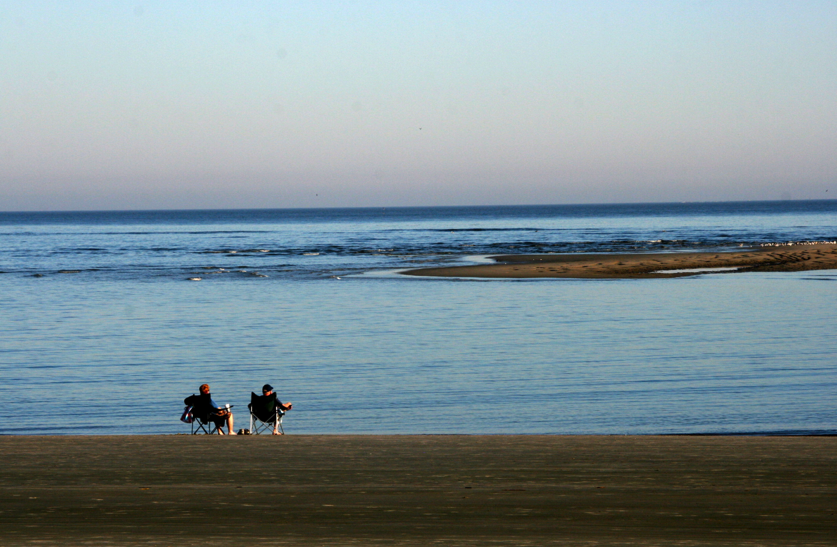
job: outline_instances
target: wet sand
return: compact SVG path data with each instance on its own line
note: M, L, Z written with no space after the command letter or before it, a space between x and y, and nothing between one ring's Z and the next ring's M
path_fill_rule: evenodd
M418 269L401 272L407 275L449 277L500 278L663 278L696 275L702 272L682 272L662 273L673 270L732 268L724 273L745 272L793 272L815 270L837 269L837 244L799 244L788 246L764 247L738 252L694 252L672 253L615 254L510 255L490 257L498 264Z
M173 435L101 437L0 437L0 543L4 545L432 545L837 545L837 437L360 436L221 437Z

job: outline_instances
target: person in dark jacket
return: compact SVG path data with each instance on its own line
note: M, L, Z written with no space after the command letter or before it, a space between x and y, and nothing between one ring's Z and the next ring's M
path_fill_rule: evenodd
M263 387L263 396L265 397L272 398L275 402L276 408L280 409L284 412L292 409L292 403L290 402L284 404L279 400L277 396L273 391L273 387L269 384L265 384ZM279 435L278 422L274 422L273 435Z
M204 422L211 420L215 423L218 433L223 435L222 426L227 425L228 434L235 435L234 426L234 420L232 412L226 408L216 404L210 394L210 386L207 384L202 384L199 389L200 395L191 395L184 400L184 404L191 406L193 415L199 418Z

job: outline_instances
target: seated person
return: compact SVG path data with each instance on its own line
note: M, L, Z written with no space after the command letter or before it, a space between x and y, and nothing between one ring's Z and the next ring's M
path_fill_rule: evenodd
M184 400L184 403L192 407L192 414L204 423L211 421L216 425L218 433L223 435L222 427L226 423L229 435L236 435L233 429L233 413L221 406L216 404L212 399L210 393L210 388L208 384L204 384L199 387L200 395L191 395Z
M265 384L262 389L263 395L259 396L254 393L251 394L251 409L254 415L264 422L268 422L273 421L274 426L273 431L273 435L279 435L277 414L282 415L287 411L292 409L292 403L283 404L277 397L272 388L269 384Z

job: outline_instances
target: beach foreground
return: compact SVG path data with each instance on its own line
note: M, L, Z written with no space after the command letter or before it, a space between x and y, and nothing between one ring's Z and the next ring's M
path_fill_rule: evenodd
M797 244L784 246L764 247L738 252L692 252L670 253L606 254L503 255L490 257L498 263L467 266L429 268L410 270L401 273L417 276L493 278L657 278L678 277L703 273L709 270L721 268L728 273L737 272L788 272L837 269L837 244Z
M393 545L837 545L837 437L817 437L348 436L221 437L174 435L170 436L48 437L0 436L3 463L0 474L0 545Z

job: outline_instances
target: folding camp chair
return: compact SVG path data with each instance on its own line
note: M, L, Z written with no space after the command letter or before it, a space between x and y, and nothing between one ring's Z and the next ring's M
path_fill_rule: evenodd
M277 404L277 400L274 394L268 396L258 395L251 392L251 402L248 406L250 413L250 433L253 435L260 434L269 428L272 434L273 428L277 428L284 434L282 422L285 413Z
M212 419L217 415L213 412L206 414L195 414L193 409L191 425L191 434L195 435L202 432L205 434L214 434L219 433L219 425ZM235 405L230 405L229 408L231 408Z

